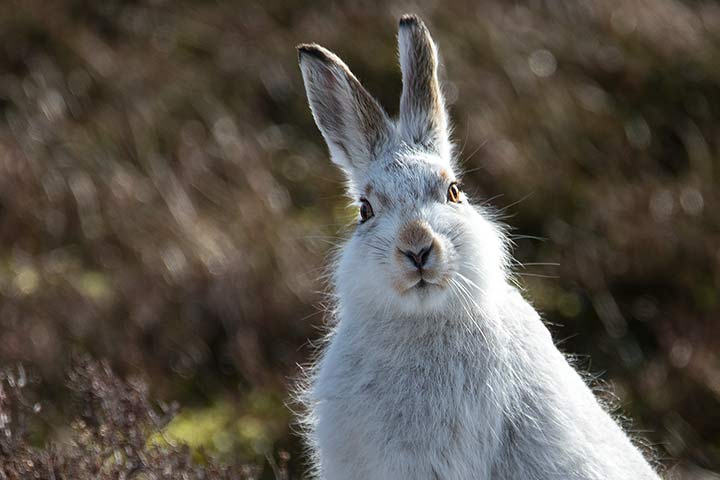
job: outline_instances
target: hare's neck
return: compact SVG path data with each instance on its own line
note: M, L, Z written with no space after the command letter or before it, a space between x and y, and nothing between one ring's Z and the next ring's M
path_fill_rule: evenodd
M447 349L454 338L456 348L464 350L471 349L476 353L493 351L498 353L509 340L499 319L498 304L488 300L478 301L471 305L450 303L445 309L426 312L407 313L377 306L357 303L349 299L340 298L339 313L339 327L361 344L373 343L387 349L396 349L413 348L417 340L429 348L433 347L433 339L437 339L437 347Z

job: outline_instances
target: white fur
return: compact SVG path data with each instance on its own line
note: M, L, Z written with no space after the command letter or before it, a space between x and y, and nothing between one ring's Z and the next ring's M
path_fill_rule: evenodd
M340 162L349 177L352 197L365 197L373 207L374 217L359 225L342 250L333 276L336 302L332 332L308 378L301 398L308 412L303 419L313 457L313 472L323 479L463 479L658 479L657 475L559 351L537 313L508 281L505 235L484 209L473 207L466 196L457 204L446 201L447 187L457 176L447 147L434 150L409 143L402 135L405 126L399 125L380 154L365 157L361 164L349 162L344 153ZM426 288L412 286L421 275L398 250L417 247L407 238L432 238L434 247L422 274L430 283ZM301 54L300 60L313 112L319 99L331 105L339 96L327 97L313 86L314 64ZM402 28L425 28L419 20L410 18ZM401 112L401 118L416 118L429 112ZM346 116L350 105L336 107ZM330 131L329 125L319 125L322 132ZM364 145L363 140L353 136L355 144ZM414 224L416 237L408 234Z

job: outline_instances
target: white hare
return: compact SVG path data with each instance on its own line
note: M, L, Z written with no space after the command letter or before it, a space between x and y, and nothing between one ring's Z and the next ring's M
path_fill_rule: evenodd
M299 60L312 114L329 147L332 159L347 175L349 195L359 203L359 224L341 252L333 279L337 303L333 331L308 379L302 398L308 413L304 419L316 473L322 479L459 479L624 479L631 480L654 479L658 476L559 351L537 313L508 281L508 256L506 236L483 208L474 206L460 189L449 136L448 117L438 80L436 47L423 23L416 16L402 16L399 29L399 51L403 82L399 119L394 123L338 57L316 44L298 46Z

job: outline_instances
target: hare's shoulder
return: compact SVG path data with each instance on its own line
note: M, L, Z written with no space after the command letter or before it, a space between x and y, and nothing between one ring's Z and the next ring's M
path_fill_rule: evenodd
M550 332L543 321L540 314L523 295L519 289L514 286L507 285L498 306L498 313L501 324L509 330L510 334L516 337L519 335L517 346L521 346L523 338L535 344L540 344L547 348L554 348L552 337Z

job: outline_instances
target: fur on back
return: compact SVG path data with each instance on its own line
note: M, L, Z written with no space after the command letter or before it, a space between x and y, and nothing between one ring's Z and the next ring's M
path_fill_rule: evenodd
M437 48L424 24L415 16L403 16L400 21L399 50L403 82L399 120L395 124L337 56L317 45L298 46L300 65L312 113L329 147L332 160L343 169L348 181L348 194L359 205L362 218L339 253L332 279L335 302L331 329L315 363L306 375L300 396L305 412L301 420L311 453L313 475L323 479L657 479L657 475L560 352L534 309L508 279L508 256L506 235L487 210L476 206L458 187L460 179L452 154L447 114L437 74Z

